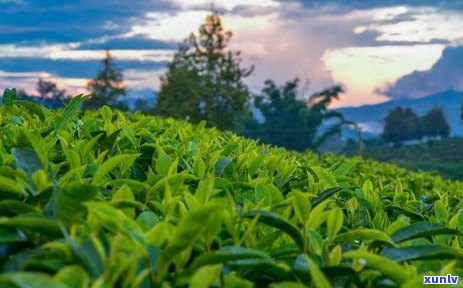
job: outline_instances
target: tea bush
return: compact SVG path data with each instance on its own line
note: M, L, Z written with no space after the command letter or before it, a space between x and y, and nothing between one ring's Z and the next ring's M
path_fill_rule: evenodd
M78 107L82 99L76 96L65 109L53 112L28 102L19 101L6 92L0 111L0 287L282 287L415 287L421 285L424 275L463 275L462 264L463 224L462 183L449 181L428 174L412 172L386 164L330 155L300 154L259 144L230 133L177 121L115 111L107 107L91 112L81 112Z

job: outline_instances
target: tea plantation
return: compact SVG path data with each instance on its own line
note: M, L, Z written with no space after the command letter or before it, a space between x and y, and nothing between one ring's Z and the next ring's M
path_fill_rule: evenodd
M63 110L52 112L31 103L4 97L0 110L0 287L73 287L269 287L282 288L305 287L420 287L423 282L423 275L463 275L463 202L463 184L374 162L328 155L299 154L265 146L229 133L172 120L114 111L109 108L84 113L77 108L81 100L78 96Z

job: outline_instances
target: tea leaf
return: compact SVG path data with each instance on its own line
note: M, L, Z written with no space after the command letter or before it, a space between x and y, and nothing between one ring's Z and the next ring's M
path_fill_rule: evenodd
M2 102L3 105L6 106L12 106L17 97L17 94L16 89L5 89L3 93Z
M330 197L335 194L341 191L342 189L339 187L335 188L331 188L326 190L321 193L315 198L314 198L311 203L313 208L314 207L318 205L322 202Z
M328 213L327 220L327 231L328 241L333 241L340 229L342 228L344 215L343 214L342 210L338 208L335 208Z
M104 176L105 178L109 172L114 169L118 166L124 166L125 168L130 167L135 159L138 157L138 154L121 154L123 155L118 155L111 158L105 161L98 169L93 177L92 184L95 184L103 180Z
M270 212L264 211L251 211L242 215L243 218L251 218L258 217L258 221L275 228L280 229L289 235L293 239L300 249L303 249L304 246L303 242L303 238L299 231L295 226L284 219L278 214Z
M378 241L390 244L390 245L394 245L392 240L387 234L383 232L378 230L368 229L356 229L358 230L349 231L339 235L335 238L336 243L337 242L347 242L360 241L369 242Z
M463 253L457 249L442 247L435 245L414 245L416 246L393 248L388 248L384 250L380 255L398 262L417 260L433 260L456 259L463 260Z
M410 277L404 269L398 264L392 260L380 256L366 251L358 250L354 251L345 252L344 257L350 259L356 258L357 259L364 259L369 267L376 269L389 278L398 284L402 284L406 282Z
M67 288L68 286L61 283L55 281L47 275L42 273L30 272L15 272L11 273L5 274L0 274L0 284L12 284L20 288L41 288L45 287L50 288Z
M401 228L396 231L391 235L391 239L396 243L398 243L412 239L431 236L435 235L452 234L450 235L460 234L457 230L449 228L441 224L434 223L430 222L417 222L405 227Z

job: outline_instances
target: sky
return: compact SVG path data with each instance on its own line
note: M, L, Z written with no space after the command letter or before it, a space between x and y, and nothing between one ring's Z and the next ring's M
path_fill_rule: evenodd
M159 88L159 78L164 72L180 41L196 30L212 7L222 15L225 28L234 31L230 49L242 51L243 66L255 65L255 73L245 80L253 92L258 93L267 79L272 79L281 85L297 77L301 80L301 95L305 96L335 84L343 85L346 91L334 106L355 106L382 102L392 99L421 97L450 89L463 90L463 0L442 1L436 0L323 0L123 0L113 1L77 0L73 1L53 0L0 0L0 89L15 87L33 93L38 78L45 78L56 82L70 93L85 93L87 80L95 75L105 48L111 48L117 66L123 70L130 97L147 97Z

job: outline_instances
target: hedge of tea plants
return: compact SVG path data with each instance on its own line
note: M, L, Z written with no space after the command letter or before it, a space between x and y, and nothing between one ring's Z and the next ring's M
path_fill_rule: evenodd
M0 287L194 287L318 287L418 287L423 281L423 275L463 275L463 237L462 184L358 158L343 158L331 155L299 154L263 145L227 132L206 128L204 122L197 125L135 113L124 113L105 107L97 111L83 112L78 108L83 98L75 97L65 109L53 112L29 102L15 100L13 93L8 90L0 107Z

